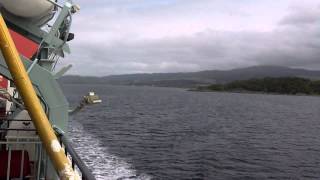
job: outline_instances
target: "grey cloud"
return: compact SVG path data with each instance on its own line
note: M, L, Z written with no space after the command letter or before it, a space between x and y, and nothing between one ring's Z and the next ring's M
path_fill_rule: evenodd
M316 7L302 8L297 8L293 9L293 13L292 11L288 16L284 17L282 21L280 21L279 25L305 25L312 24L316 23L320 21L320 6L314 6Z
M304 13L306 11L294 10L280 22L278 27L273 32L259 32L241 31L237 32L208 30L191 36L172 37L168 37L157 39L129 38L121 36L111 42L98 37L94 41L86 40L87 37L80 37L84 40L79 43L75 42L73 45L74 54L67 59L64 63L72 63L76 65L71 73L75 74L94 75L122 74L131 73L170 72L193 71L212 69L228 69L256 65L278 65L298 67L305 67L320 68L320 32L317 25L320 13L317 11L310 13ZM98 31L101 33L108 30L103 29Z

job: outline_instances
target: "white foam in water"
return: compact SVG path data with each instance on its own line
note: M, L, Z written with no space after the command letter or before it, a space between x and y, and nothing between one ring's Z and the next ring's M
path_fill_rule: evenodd
M70 128L69 133L74 145L74 147L78 154L89 167L89 168L93 170L93 173L98 180L104 180L108 179L113 180L148 180L153 178L148 175L144 174L138 176L136 172L131 165L121 158L108 153L108 149L105 147L103 147L99 140L92 135L86 132L85 131L80 123L73 121Z

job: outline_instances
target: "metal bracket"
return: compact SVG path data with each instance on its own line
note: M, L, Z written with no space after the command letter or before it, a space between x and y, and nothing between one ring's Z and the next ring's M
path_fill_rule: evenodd
M45 42L50 45L53 44L53 40L56 36L56 35L67 16L71 15L70 14L70 8L72 7L70 3L66 3L63 7L57 19L51 28L50 32L44 37L44 42Z
M55 79L59 79L60 78L68 71L72 68L72 67L71 63L70 65L64 67L59 70L54 76Z

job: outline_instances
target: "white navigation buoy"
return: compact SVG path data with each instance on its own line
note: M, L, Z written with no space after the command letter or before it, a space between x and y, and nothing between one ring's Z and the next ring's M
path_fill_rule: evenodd
M51 3L46 0L0 0L0 4L8 11L13 14L17 16L28 18L42 17L43 16L50 14L54 7L52 3Z

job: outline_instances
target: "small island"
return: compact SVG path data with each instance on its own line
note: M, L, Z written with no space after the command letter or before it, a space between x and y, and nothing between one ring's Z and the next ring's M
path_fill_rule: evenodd
M208 91L231 92L251 92L260 93L281 94L285 94L296 95L300 94L311 95L320 95L320 80L312 80L304 78L296 77L281 77L277 78L265 77L267 78L257 79L241 80L223 84L214 84L207 86L201 86L194 89L197 91Z

